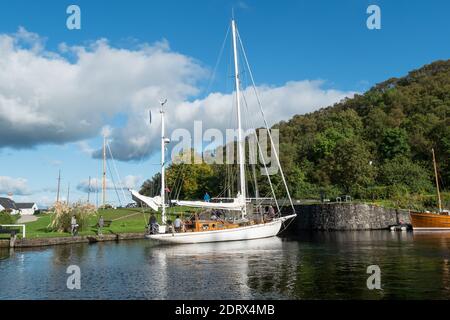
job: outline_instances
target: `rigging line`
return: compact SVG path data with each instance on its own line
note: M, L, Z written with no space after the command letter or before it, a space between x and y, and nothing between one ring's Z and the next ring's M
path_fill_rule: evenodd
M253 128L253 130L256 134L256 127L254 119L250 116L250 112L247 100L245 94L245 90L241 92L243 98L246 114L249 116L244 117L247 128ZM251 174L253 179L251 182L254 188L255 198L257 198L259 193L258 183L257 179L256 170L256 166L253 162L251 165L250 160L248 165L251 169ZM257 156L250 144L248 144L249 148L249 155L250 159L257 160ZM248 82L246 73L244 68L243 73L244 76L240 78L243 86L247 87L247 82ZM249 135L248 141L251 141L252 135ZM255 134L255 140L257 137Z
M275 149L274 150L274 153L281 175L290 203L294 213L295 213L295 208L288 188L287 184L279 158L274 146L272 136L269 129L261 103L258 92L256 88L256 87L251 69L249 64L243 44L238 31L237 32L237 33L240 45L242 49L242 53L243 53L248 70L252 82L253 88L255 93L259 108L263 117L264 122L267 130L268 130L269 137L271 142L271 148Z
M184 174L185 169L183 167L182 172L182 174L179 185L178 184L178 189L176 193L176 198L178 201L183 187L184 182L184 178L185 172Z
M117 189L113 174L112 175L112 171L110 165L108 161L106 161L107 167L111 177L111 181L112 181L117 198L120 205L121 207L122 205L121 200L118 192Z
M213 70L213 74L211 76L206 90L205 93L209 93L212 85L215 78L218 66L222 57L223 53L228 37L228 36L230 29L230 25L228 25L228 26L225 37L220 50L218 58L217 58L215 66Z
M249 116L250 117L246 118L245 118L247 126L247 127L252 128L253 128L253 132L255 139L255 140L258 144L259 149L260 147L258 137L256 133L256 125L255 120L254 118ZM246 110L248 115L251 113L250 112L245 94L243 89L241 94L243 98L245 109ZM257 185L258 181L257 181L255 165L252 165L253 173L255 182L252 181L253 184L255 184L255 193L258 187ZM242 82L246 81L245 84L247 84L248 78L247 79L247 74L243 68L244 73L244 77L240 78ZM253 149L249 147L249 153L250 153L256 157L256 154L255 154ZM277 201L277 197L276 196L274 188L272 196L275 201ZM272 184L272 182L269 175L267 174L269 182L269 184ZM251 125L248 125L249 120L247 119L250 119ZM277 204L277 208L279 208L279 204ZM259 204L259 206L262 202L262 199ZM263 164L265 167L265 160ZM270 193L267 193L265 197L268 197L266 196Z
M271 190L275 201L278 212L280 212L280 209L277 197L276 196L270 176L267 168L265 159L262 153L262 148L261 148L259 140L255 130L254 129L255 140L257 143L260 156L261 157L266 174L266 175L268 179ZM249 113L247 101L245 97L245 95L243 95L244 101L244 105L247 111Z
M257 195L257 190L258 188L256 178L255 168L254 164L250 164L250 159L254 159L254 151L250 146L250 144L248 144L249 154L249 162L247 166L251 168L251 173L249 168L246 169L249 173L248 177L249 176L252 176L253 179L250 179L253 190L255 194L255 199ZM244 107L245 107L244 111L247 111L247 114L249 114L248 105L244 94L242 91L242 95L244 103ZM249 124L249 119L247 119L251 117L244 117L244 121L246 125L247 128L255 128ZM248 138L247 141L251 141Z
M124 204L126 202L126 198L125 193L123 187L123 183L118 171L110 146L109 141L106 141L106 143L109 153L110 154L114 169L115 169L116 174L119 181L118 181L120 188L122 192Z
M185 165L183 162L181 165L181 171L179 175L177 177L174 188L173 187L174 191L175 199L178 200L179 200L179 196L181 192L183 181L184 183L184 177Z

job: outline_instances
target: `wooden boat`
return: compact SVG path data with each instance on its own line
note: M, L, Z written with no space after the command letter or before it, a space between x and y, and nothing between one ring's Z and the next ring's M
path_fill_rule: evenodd
M444 212L438 213L411 212L410 211L410 216L412 225L414 230L425 230L423 231L435 230L437 231L446 230L450 231L450 215Z
M413 230L418 231L443 231L447 230L450 231L450 217L449 213L442 210L442 204L440 195L438 178L438 174L435 157L434 149L432 149L433 160L437 192L438 204L439 211L437 213L427 212L410 212L410 217Z

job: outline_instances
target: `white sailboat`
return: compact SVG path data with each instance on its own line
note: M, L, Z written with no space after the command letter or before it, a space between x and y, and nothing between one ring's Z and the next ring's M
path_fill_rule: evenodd
M170 243L193 243L216 242L257 239L272 237L278 235L286 222L296 217L295 211L280 164L279 158L274 147L273 150L292 209L292 214L285 216L281 216L280 209L277 202L277 211L274 216L267 217L260 214L251 213L252 206L248 200L246 190L244 138L242 132L239 69L237 46L237 29L234 18L231 23L232 33L232 41L234 60L235 82L237 113L239 177L239 192L237 197L225 202L189 201L182 201L178 200L172 201L175 205L206 210L218 210L227 214L233 215L234 219L206 218L196 214L190 220L184 221L184 227L180 232L175 232L174 228L166 228L165 179L165 146L168 141L165 137L164 126L164 112L163 107L165 102L161 104L161 191L160 196L152 197L146 197L131 189L132 197L145 203L154 210L161 208L163 226L159 228L159 233L147 235L149 239ZM275 193L269 177L270 187L275 198ZM273 147L273 140L268 129L271 144ZM267 129L268 123L264 120ZM237 214L239 218L235 219Z

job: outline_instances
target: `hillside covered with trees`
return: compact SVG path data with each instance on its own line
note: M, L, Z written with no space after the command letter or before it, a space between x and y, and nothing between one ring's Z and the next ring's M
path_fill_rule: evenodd
M346 193L358 199L375 200L398 199L400 206L408 206L415 199L425 207L432 207L435 200L432 195L435 189L431 149L435 150L440 176L440 187L447 191L450 177L450 121L448 117L450 112L450 60L435 62L413 71L401 78L392 78L375 86L365 93L309 114L295 116L272 127L280 130L280 158L293 197L299 199L311 198L318 199L322 193L331 198ZM201 198L206 190L212 195L219 195L224 188L227 178L226 172L234 169L224 169L224 165L189 165L180 164L168 166L168 186L178 191L171 198ZM141 192L149 195L157 192L160 176L156 175L142 186ZM274 177L275 183L281 190L280 178Z

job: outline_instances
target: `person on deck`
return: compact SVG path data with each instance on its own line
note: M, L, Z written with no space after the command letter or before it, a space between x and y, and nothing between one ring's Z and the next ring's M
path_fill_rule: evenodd
M174 222L174 226L175 232L181 232L182 226L182 222L179 216L177 216Z
M264 207L260 205L258 208L259 218L260 221L263 222L264 222L264 219L265 211Z
M275 211L273 207L274 206L269 206L268 213L269 218L271 219L275 217Z
M204 201L206 202L210 202L211 197L210 196L207 191L204 196Z

